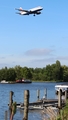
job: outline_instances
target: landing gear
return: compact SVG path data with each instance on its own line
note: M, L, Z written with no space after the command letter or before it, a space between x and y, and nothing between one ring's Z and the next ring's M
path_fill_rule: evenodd
M36 14L32 15L35 16L35 15Z

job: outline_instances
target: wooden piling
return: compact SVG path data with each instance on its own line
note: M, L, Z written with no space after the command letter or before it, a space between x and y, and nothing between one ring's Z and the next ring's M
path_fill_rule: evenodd
M67 90L65 90L65 103L67 99Z
M44 95L47 100L47 89L44 90Z
M29 90L25 90L24 93L24 116L23 120L28 120L28 112L29 100Z
M8 113L9 112L5 111L5 120L8 120Z
M14 92L12 91L10 91L10 95L9 102L9 112L10 114L9 116L11 119L12 109L13 97Z
M41 99L40 98L40 90L37 90L37 100Z
M12 91L10 91L10 95L9 102L9 107L11 107L13 102L13 96L14 92Z
M59 89L58 96L58 108L62 108L62 91L63 90Z

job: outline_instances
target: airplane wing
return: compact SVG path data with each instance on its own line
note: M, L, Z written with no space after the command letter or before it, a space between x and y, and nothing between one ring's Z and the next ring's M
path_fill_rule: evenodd
M27 13L20 13L16 12L16 14L23 15L30 15Z
M20 7L21 8L15 8L15 10L16 10L24 12L28 12L28 10L24 10Z
M29 15L29 12L25 12L19 11L21 12L16 12L16 14L23 15Z

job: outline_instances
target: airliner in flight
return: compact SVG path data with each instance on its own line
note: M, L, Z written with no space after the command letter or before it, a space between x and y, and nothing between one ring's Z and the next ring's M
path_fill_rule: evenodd
M33 14L34 16L37 15L41 14L41 10L43 10L43 7L39 6L28 10L25 10L20 7L21 8L16 8L14 9L20 11L15 13L17 14L24 15L28 15Z

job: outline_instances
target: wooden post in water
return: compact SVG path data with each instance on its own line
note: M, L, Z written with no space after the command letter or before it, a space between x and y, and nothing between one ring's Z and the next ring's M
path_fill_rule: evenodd
M29 90L25 90L24 93L24 116L23 120L28 120L28 112L29 100Z
M40 90L37 90L37 100L39 100L40 96Z
M47 87L44 92L45 99L47 99Z
M12 107L11 109L13 101L13 96L14 92L12 91L10 91L10 95L9 102L9 106L10 116L11 118L12 111Z
M59 109L62 108L62 91L63 90L59 89L58 96L58 107Z
M12 91L10 91L10 98L9 102L9 106L10 108L13 102L13 96L14 92Z
M8 120L8 113L9 112L5 111L5 120Z

